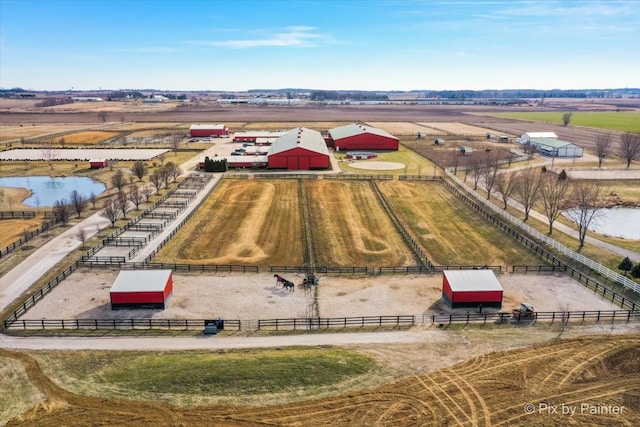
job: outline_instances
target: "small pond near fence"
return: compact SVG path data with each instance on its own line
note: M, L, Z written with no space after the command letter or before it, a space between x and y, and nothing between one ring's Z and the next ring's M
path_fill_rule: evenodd
M589 230L604 235L618 237L631 240L640 240L640 208L630 207L614 207L612 208L602 209L597 212L596 216L589 226ZM565 216L568 216L565 211Z
M106 190L106 185L91 178L85 177L61 177L39 176L30 176L26 177L4 177L0 178L0 187L25 188L32 191L32 195L22 203L33 208L38 206L43 207L53 206L56 201L63 199L68 199L71 192L75 190L88 199L92 193L98 195Z

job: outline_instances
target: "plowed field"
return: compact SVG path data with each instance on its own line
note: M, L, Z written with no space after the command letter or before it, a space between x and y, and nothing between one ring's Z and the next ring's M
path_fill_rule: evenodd
M435 426L453 425L474 426L503 426L524 425L547 426L570 425L631 426L640 424L640 338L636 335L610 336L553 341L528 348L481 355L461 364L426 374L417 374L381 387L326 398L272 406L213 406L179 408L168 404L88 397L69 392L48 378L35 360L26 354L0 350L0 355L19 360L25 368L31 382L47 399L7 426L138 425L171 426L261 426L265 425L316 426Z

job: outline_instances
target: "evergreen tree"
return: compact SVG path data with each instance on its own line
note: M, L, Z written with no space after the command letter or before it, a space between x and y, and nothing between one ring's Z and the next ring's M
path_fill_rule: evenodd
M621 263L619 264L618 269L622 270L623 271L625 276L627 275L627 272L631 271L633 268L633 264L629 257L625 257Z

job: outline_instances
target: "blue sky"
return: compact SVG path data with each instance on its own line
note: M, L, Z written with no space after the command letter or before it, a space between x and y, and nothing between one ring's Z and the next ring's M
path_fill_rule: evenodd
M558 88L562 89L640 87L640 1L544 1L473 1L469 0L397 1L162 1L70 1L0 0L0 87L41 90L90 89L243 90L255 88L291 88L372 90Z

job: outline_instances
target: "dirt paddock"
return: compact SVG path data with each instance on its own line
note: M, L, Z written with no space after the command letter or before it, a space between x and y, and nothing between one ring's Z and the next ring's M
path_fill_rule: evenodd
M195 319L218 318L245 320L306 317L316 291L313 287L307 292L302 285L302 274L281 274L296 285L295 292L290 292L277 285L273 274L173 274L174 292L165 310L135 309L111 310L109 292L119 270L83 270L73 274L24 315L24 319L73 319L148 318ZM320 277L317 292L319 317L338 317L423 314L427 316L452 312L441 300L442 275L426 276L402 275L355 278L335 277ZM524 302L532 303L537 311L551 311L614 310L620 308L603 299L568 276L530 274L526 275L503 274L497 276L504 289L503 311L508 311ZM465 313L470 309L455 309L454 313Z

